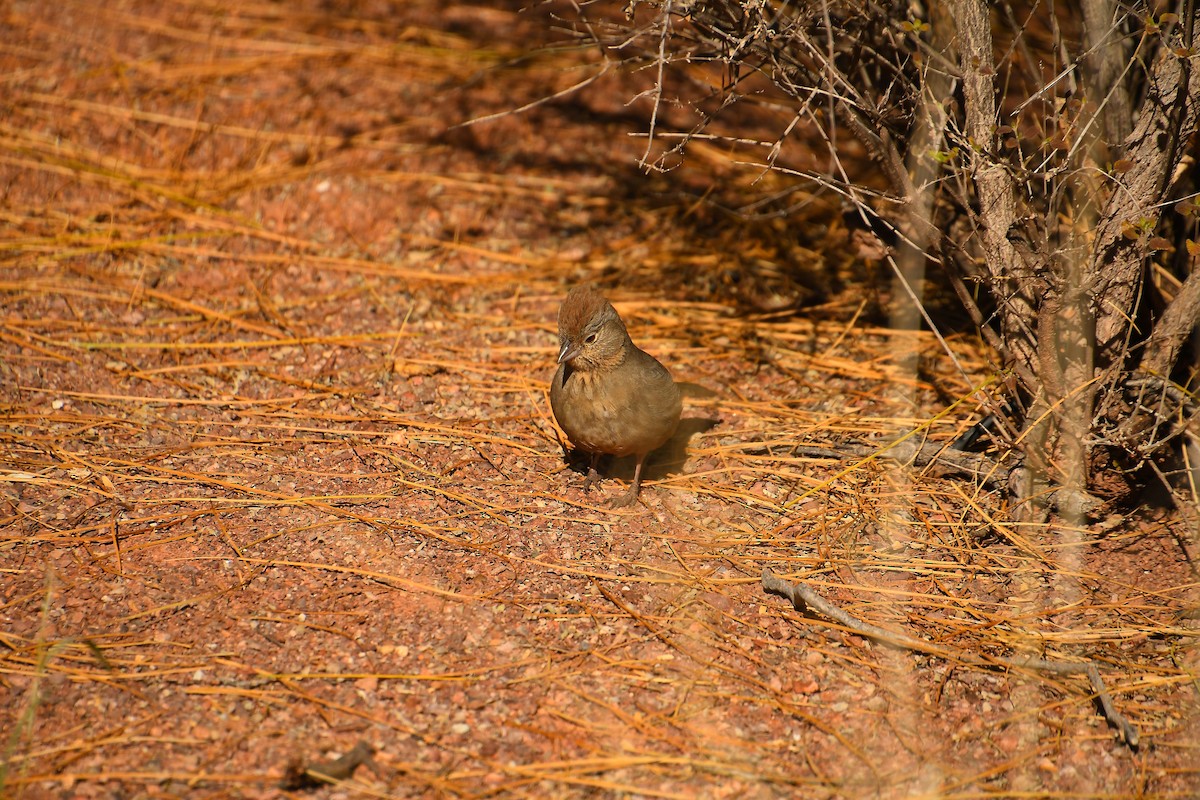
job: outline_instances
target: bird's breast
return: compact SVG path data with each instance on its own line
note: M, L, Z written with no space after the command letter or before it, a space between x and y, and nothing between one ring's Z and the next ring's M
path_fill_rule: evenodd
M660 446L670 438L678 423L680 411L679 392L666 370L651 359L656 369L646 369L628 361L619 367L606 371L572 369L566 364L560 366L551 387L551 404L556 420L574 444L587 451L617 455L644 454Z

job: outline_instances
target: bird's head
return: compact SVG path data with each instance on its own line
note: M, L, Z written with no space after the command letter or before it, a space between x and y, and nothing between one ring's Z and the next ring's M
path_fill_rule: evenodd
M577 286L570 291L559 310L558 321L560 349L558 364L569 364L572 369L589 370L617 365L623 360L625 348L629 338L625 325L613 307L600 293L590 286Z

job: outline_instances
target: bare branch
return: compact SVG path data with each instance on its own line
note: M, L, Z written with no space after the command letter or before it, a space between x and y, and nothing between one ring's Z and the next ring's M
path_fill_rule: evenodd
M1092 296L1096 322L1097 362L1110 370L1110 387L1120 381L1116 372L1123 366L1132 320L1130 311L1141 284L1143 266L1151 251L1150 239L1163 210L1165 188L1183 156L1179 142L1195 133L1200 105L1200 81L1193 80L1190 55L1182 56L1163 50L1153 67L1145 103L1132 133L1125 145L1126 161L1130 165L1110 199L1098 224L1092 262L1103 267L1094 272L1095 283L1088 287Z
M988 658L938 645L861 621L829 602L803 583L786 581L765 568L760 579L764 592L782 596L790 601L796 610L806 614L810 609L852 631L881 642L905 649L984 668L1008 667L1044 671L1062 675L1086 675L1106 719L1117 731L1122 741L1136 750L1140 739L1139 731L1115 706L1097 667L1091 662L1068 662L1027 657L1006 657Z
M990 155L994 150L998 113L995 99L993 45L988 4L983 0L957 0L953 5L958 26L965 102L966 157L978 196L984 262L992 279L993 288L1005 304L1001 319L1002 336L1010 357L1018 364L1032 365L1036 359L1036 343L1030 334L1028 322L1037 318L1032 281L1013 278L1022 260L1009 236L1017 221L1017 187L1008 169Z

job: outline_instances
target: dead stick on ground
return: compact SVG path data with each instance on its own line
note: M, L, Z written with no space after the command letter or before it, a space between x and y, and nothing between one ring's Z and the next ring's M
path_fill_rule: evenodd
M289 762L285 768L285 773L280 783L281 788L292 790L314 788L323 784L349 780L360 765L366 764L379 775L380 769L373 759L374 747L365 741L360 741L355 747L337 759L326 761L307 763L297 758Z
M762 586L764 591L782 596L791 601L795 609L803 613L811 609L851 630L876 640L913 651L984 667L1004 666L1037 670L1063 675L1086 674L1108 722L1117 730L1120 737L1130 748L1138 748L1139 732L1116 708L1094 663L1075 663L1029 658L1005 658L985 659L942 647L861 621L827 601L810 588L800 583L791 583L775 575L768 569L763 569Z

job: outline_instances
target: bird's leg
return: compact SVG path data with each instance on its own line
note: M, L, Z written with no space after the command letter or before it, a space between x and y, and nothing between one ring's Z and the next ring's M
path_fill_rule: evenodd
M600 453L590 453L589 464L587 474L585 478L583 487L585 492L590 491L595 484L601 479L596 468L600 457Z
M637 501L640 489L641 473L644 462L648 454L640 454L637 460L633 482L627 493L615 499L611 502L610 507L615 508L620 508L635 505Z

